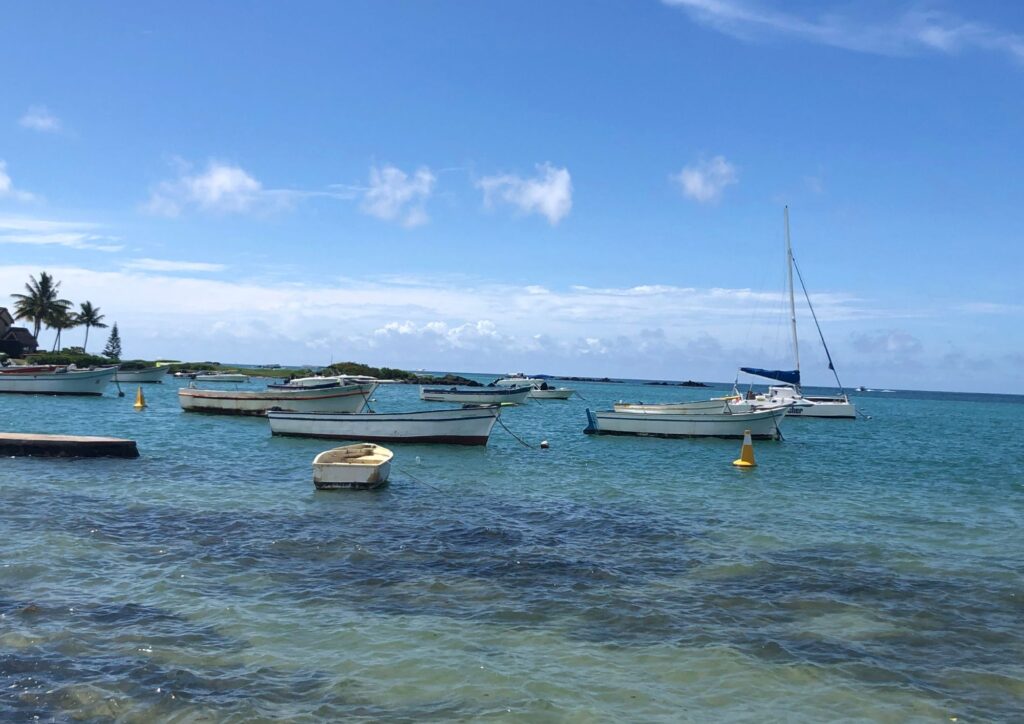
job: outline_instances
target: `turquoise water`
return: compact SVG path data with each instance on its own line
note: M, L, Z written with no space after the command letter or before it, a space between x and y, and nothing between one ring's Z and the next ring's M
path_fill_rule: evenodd
M870 421L786 420L784 443L756 443L758 469L734 470L739 443L584 436L585 410L621 399L653 401L700 398L707 391L573 382L588 400L535 402L503 412L504 424L531 443L550 440L550 450L526 449L498 426L487 448L393 445L396 465L388 488L367 492L315 492L309 462L330 442L272 438L264 420L181 414L173 382L145 388L150 407L136 413L131 398L1 397L0 430L121 435L139 440L139 460L3 459L0 468L0 719L251 720L259 718L401 720L659 721L864 719L885 721L1020 720L1024 714L1024 441L1019 428L1024 398L881 393L855 397ZM376 393L377 410L423 409L415 387L385 386Z

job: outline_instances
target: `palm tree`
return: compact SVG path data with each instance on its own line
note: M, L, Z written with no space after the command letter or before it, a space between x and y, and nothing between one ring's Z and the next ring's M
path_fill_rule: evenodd
M47 321L47 317L52 316L58 307L65 311L71 306L71 302L58 297L60 282L55 282L51 275L43 270L38 281L30 274L30 282L25 284L26 294L13 294L15 314L16 319L27 319L33 323L33 336L38 339L41 326Z
M57 302L65 302L67 305L55 303L51 311L43 322L50 328L56 330L53 351L58 351L63 330L72 328L78 324L75 313L70 312L71 303L66 300L57 300Z
M88 300L80 304L80 310L76 316L77 324L85 327L85 341L83 347L83 351L87 351L89 331L91 327L104 328L108 326L102 321L105 317L100 312L100 308L93 306Z

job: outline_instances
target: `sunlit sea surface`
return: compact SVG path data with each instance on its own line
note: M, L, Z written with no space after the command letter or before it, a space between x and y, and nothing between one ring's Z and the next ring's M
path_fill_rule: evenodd
M140 460L1 459L0 471L0 720L245 721L264 719L618 721L806 721L844 718L883 721L1020 721L1024 714L1024 397L873 392L854 396L870 420L786 420L785 441L756 443L757 469L736 470L739 442L584 436L586 407L607 408L614 400L666 401L706 397L710 391L627 384L572 383L586 399L531 402L501 415L508 428L533 445L546 438L551 449L526 448L498 426L486 448L397 445L390 486L371 492L315 492L310 462L328 441L271 438L266 420L184 414L177 404L178 380L145 388L149 408L133 411L134 388L122 399L0 395L0 431L125 435L139 441ZM373 405L378 410L425 409L414 386L379 387Z

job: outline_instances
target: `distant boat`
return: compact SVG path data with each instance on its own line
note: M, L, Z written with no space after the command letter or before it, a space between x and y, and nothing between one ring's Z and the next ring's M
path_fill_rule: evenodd
M486 445L492 429L500 413L500 406L489 406L393 413L295 413L272 410L267 413L273 435L355 440L374 442L438 443L468 445Z
M313 476L315 487L320 490L349 489L371 489L381 486L388 481L393 453L389 449L370 443L359 443L335 448L318 454L313 461Z
M701 437L742 438L748 429L754 439L781 439L779 427L785 417L788 405L751 412L739 412L655 413L606 411L596 412L587 409L588 425L584 432L588 434L629 435L674 438Z
M535 387L530 391L529 397L532 399L555 399L564 400L568 399L575 393L575 389L564 387L558 388L545 386Z
M495 387L465 388L440 388L420 387L420 399L427 401L436 401L463 404L523 404L529 396L533 388L529 386L503 388Z
M194 375L193 380L204 382L242 383L248 382L250 376L240 373L223 373L218 372L214 373L199 373Z
M128 370L118 369L115 375L114 381L128 383L160 383L167 374L170 369L166 366L159 366L139 369Z
M494 381L493 386L508 388L530 386L532 390L529 397L535 399L567 399L573 395L576 390L565 387L557 388L549 385L546 379L537 377L528 377L522 373L512 373L505 377Z
M190 412L262 416L273 408L294 412L359 412L363 410L377 385L371 384L337 385L325 388L268 389L264 391L213 390L190 388L178 390L179 402L183 410Z
M775 407L779 405L789 405L789 415L820 418L856 418L856 410L844 392L808 294L800 276L805 298L814 320L831 370L841 391L839 395L825 396L806 396L802 394L800 386L801 379L796 317L793 274L794 269L800 274L793 255L790 238L788 206L784 208L787 275L792 343L796 370L770 370L758 368L741 367L742 372L783 382L787 384L770 386L767 394L747 396L752 408Z
M534 387L546 382L543 378L528 377L523 373L511 373L505 377L494 381L494 386L507 387L520 387L528 385Z
M113 380L117 370L115 366L86 369L79 369L73 366L45 366L16 366L0 367L0 393L11 393L65 395L102 395L107 385Z

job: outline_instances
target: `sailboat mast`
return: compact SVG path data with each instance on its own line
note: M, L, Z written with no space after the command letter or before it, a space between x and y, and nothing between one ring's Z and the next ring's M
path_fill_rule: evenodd
M784 209L786 252L787 276L791 329L795 366L798 374L800 370L800 364L795 306L793 271L793 258L790 237L790 230L788 208L788 204Z

